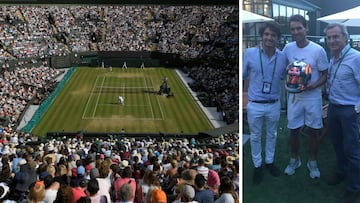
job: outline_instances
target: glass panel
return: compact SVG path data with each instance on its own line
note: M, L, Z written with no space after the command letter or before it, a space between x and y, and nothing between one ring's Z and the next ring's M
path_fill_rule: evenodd
M299 14L305 17L305 11L301 9L299 9Z
M251 7L252 9L251 5L245 5L244 4L243 9L247 11L251 11Z
M277 4L273 4L273 16L274 18L279 16L279 5Z
M263 15L264 14L264 10L263 6L265 5L261 4L255 4L255 10L254 11L255 13Z
M264 4L264 15L267 16L272 16L271 13L271 9L270 9L268 4Z
M299 11L299 9L295 8L294 9L294 16L296 14L300 14Z
M292 7L286 7L287 11L286 15L287 17L291 17L293 15L293 11Z
M243 3L243 10L250 11L251 11L252 5L251 7L252 4L250 0L244 0Z
M282 5L280 5L280 14L279 12L280 15L278 16L282 16L285 17L286 15L286 7Z

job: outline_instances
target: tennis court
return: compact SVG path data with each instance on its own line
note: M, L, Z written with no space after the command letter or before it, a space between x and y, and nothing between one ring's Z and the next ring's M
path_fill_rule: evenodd
M108 75L101 76L98 76L94 82L93 88L89 94L88 100L83 113L82 119L126 119L163 120L164 116L162 112L162 108L158 98L157 92L153 85L151 78L147 77L116 77ZM124 98L124 103L120 104L118 98L120 96ZM135 110L139 113L132 114ZM105 112L113 112L112 114L108 114Z
M81 67L76 69L73 74L59 94L56 97L49 108L31 132L36 135L46 135L47 132L63 131L68 132L76 132L80 130L94 132L119 132L123 127L128 132L172 132L195 133L213 128L212 124L198 105L174 70L167 68L148 68L144 69L134 68L123 69L119 68L114 68L111 70L100 68ZM173 98L158 94L163 77L168 77L169 86L174 94ZM124 104L119 103L119 96L124 97Z

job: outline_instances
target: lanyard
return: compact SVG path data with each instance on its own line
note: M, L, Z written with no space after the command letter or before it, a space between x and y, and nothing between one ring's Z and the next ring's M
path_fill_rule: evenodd
M261 70L262 76L263 82L265 78L264 75L264 70L262 61L262 57L261 48L259 48L259 54L260 60ZM274 65L272 73L271 83L272 83L276 67L277 60L277 56L276 55L275 60ZM276 52L274 53L276 54Z
M345 52L344 54L339 61L339 62L335 71L334 75L332 79L331 85L332 85L336 76L338 70L342 62L346 55L349 51L351 48L350 46Z

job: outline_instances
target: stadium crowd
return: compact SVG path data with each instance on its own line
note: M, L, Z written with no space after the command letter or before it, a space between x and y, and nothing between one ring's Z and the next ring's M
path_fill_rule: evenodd
M102 139L98 137L88 141L79 135L73 138L51 139L45 143L40 140L39 144L29 144L36 139L29 134L14 135L4 131L0 140L1 171L0 176L0 202L16 202L136 202L238 202L239 182L239 138L237 133L224 134L219 137L206 140L200 140L180 138L175 139L155 138L140 139L119 137Z
M26 63L21 63L11 68L6 64L4 64L2 70L2 77L0 77L0 93L1 97L0 104L0 117L7 121L5 127L10 130L15 130L19 122L21 117L30 101L33 103L40 102L37 100L43 100L56 84L54 80L62 71L48 67L46 63L38 64Z
M220 113L221 119L229 123L235 122L239 115L239 92L238 73L237 69L231 67L231 64L224 62L220 62L222 66L217 66L213 63L205 62L198 65L193 66L190 70L189 76L195 79L195 82L190 85L195 91L199 92L206 92L206 98L211 104L208 105L215 105Z
M2 52L2 59L40 57L62 55L72 52L97 51L155 51L178 54L185 58L198 58L204 51L208 52L209 46L205 48L207 44L216 42L226 32L237 37L237 41L232 44L238 45L238 33L227 24L237 18L239 12L237 7L231 6L194 6L128 5L124 6L116 5L69 5L5 5L0 8L2 13L0 17Z

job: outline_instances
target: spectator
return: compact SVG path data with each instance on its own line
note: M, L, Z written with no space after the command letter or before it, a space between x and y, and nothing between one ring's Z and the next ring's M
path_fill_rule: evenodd
M60 184L58 182L54 181L54 179L52 175L46 175L42 180L44 181L45 189L45 196L43 200L45 202L54 202L56 198L58 190L59 190L60 186Z
M90 196L91 203L107 203L107 199L106 196L102 195L102 196L98 194L99 189L99 185L97 180L95 179L90 179L88 183L87 190L89 193L89 198Z
M82 179L79 183L79 185L75 187L72 187L73 198L73 202L76 203L81 197L85 197L87 196L86 192L87 186L87 181L86 179Z
M57 167L56 176L54 177L54 181L58 182L60 185L69 184L70 180L70 177L66 174L68 174L68 170L66 166L61 164ZM79 171L80 173L83 171ZM78 169L81 170L83 169Z
M132 188L133 193L132 198L133 196L132 201L134 201L135 193L137 187L136 184L136 180L132 178L132 171L130 166L126 166L122 172L121 178L118 178L114 184L115 192L116 196L116 200L119 201L119 191L121 187L125 184L129 184Z
M209 169L206 165L205 167L204 159L200 158L198 162L198 165L196 169L198 173L198 174L202 174L205 178L206 180L208 176Z
M10 203L15 203L15 201L12 201L8 200L10 189L8 186L3 183L0 183L0 202L5 203L3 202Z
M6 184L7 185L11 185L13 181L13 175L15 175L11 173L11 171L9 159L7 156L3 156L1 160L2 166L2 168L0 176L0 182L2 182Z
M217 172L213 170L209 170L207 184L210 190L212 190L214 196L217 196L218 195L218 191L220 184L220 180L218 172Z
M157 188L153 189L150 193L150 198L148 202L149 203L167 203L167 198L166 194L163 190L159 188Z
M201 174L197 174L195 178L195 195L194 200L198 202L199 203L213 203L214 201L214 193L209 189L205 188L206 184L206 180L204 176Z
M159 188L161 187L156 175L154 172L148 169L147 169L143 177L142 181L139 181L138 186L139 184L137 191L136 196L137 194L138 202L140 202L145 201L146 197L151 194L148 194L152 189Z
M80 182L83 180L85 180L85 167L81 165L77 167L76 173L76 177L72 177L71 181L70 183L71 187L78 187Z
M12 191L11 195L13 195L13 199L16 200L20 200L20 202L23 198L24 193L25 195L29 194L29 189L31 184L35 183L37 178L36 179L36 174L35 170L31 169L30 166L25 159L23 159L19 161L20 166L20 170L19 172L15 174L14 181L15 184L14 191ZM36 187L39 188L39 187L40 186Z
M221 181L219 189L219 198L215 200L215 203L223 203L221 202L234 203L238 199L238 195L234 189L234 186L231 179L227 176L223 176L221 179Z
M134 201L133 202L135 192L130 184L123 184L119 189L117 197L118 195L119 199L119 203L133 203Z
M191 186L186 184L181 187L180 196L180 200L176 200L172 203L197 203L197 201L194 201L195 194L195 190L194 190L193 186Z
M74 197L71 186L67 185L61 185L59 189L55 200L54 203L68 203L73 202L73 197Z
M27 200L28 202L37 203L41 203L45 196L45 186L43 181L38 181L31 187Z
M92 168L90 171L90 179L95 179L99 177L100 176L99 171L97 168Z
M167 170L166 173L165 177L167 178L167 182L165 184L166 188L165 190L170 192L177 183L177 179L179 178L178 167L178 163L176 159L172 159L170 163L171 163L171 169Z
M98 181L99 187L98 195L103 196L104 196L107 198L107 202L111 202L110 191L111 185L111 181L109 177L110 170L110 166L106 164L106 161L103 161L99 169L99 177L95 179Z
M197 171L193 169L188 169L184 170L181 174L181 180L178 182L188 184L192 186L194 186L194 181L197 174Z
M213 164L208 166L208 168L212 170L219 171L221 167L220 162L220 157L215 157L213 161Z

